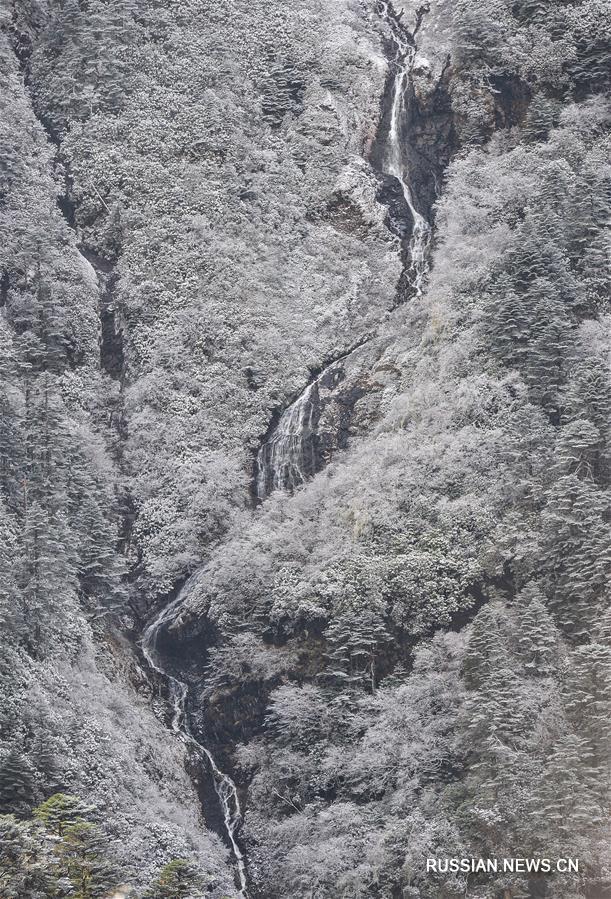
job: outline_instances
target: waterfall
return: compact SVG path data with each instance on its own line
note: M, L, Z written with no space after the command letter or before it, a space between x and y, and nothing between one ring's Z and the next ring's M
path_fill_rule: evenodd
M317 458L316 447L319 388L322 381L338 362L368 341L368 336L326 367L283 412L270 438L261 445L257 457L256 492L258 499L263 500L275 489L292 490L317 473ZM379 10L391 29L394 49L394 77L388 139L384 159L384 172L398 181L413 221L409 250L408 281L417 295L421 295L428 268L428 250L431 238L431 227L415 205L409 182L409 172L403 157L401 141L401 124L406 112L405 100L416 50L412 37L402 25L389 0L379 0ZM163 668L157 646L159 636L175 619L195 579L196 574L187 583L176 600L166 606L145 630L142 639L142 651L149 666L167 682L172 711L171 730L207 762L223 813L225 830L234 856L240 887L239 896L248 899L248 884L245 858L237 841L237 834L242 821L242 812L236 786L232 779L220 770L210 750L195 738L190 728L186 711L188 686Z
M412 232L409 247L410 262L407 274L409 282L417 296L421 295L428 268L428 251L431 239L431 226L416 208L409 182L410 177L403 155L401 141L401 123L406 111L405 98L416 53L416 47L412 37L404 27L389 0L380 0L379 5L382 16L390 27L394 48L394 58L393 63L395 71L392 89L392 100L388 141L384 162L386 174L395 178L400 184L404 198L413 220Z
M317 380L308 385L296 400L284 410L272 437L261 446L257 458L256 492L259 499L263 500L275 489L293 489L304 482L315 473L316 465L314 414L319 382L321 375Z
M428 252L432 234L431 226L416 207L410 184L410 175L404 155L401 137L402 125L407 113L406 97L416 52L414 38L401 22L401 15L396 13L390 0L378 0L378 9L390 29L394 54L392 62L394 74L392 88L389 130L382 163L382 171L398 182L413 222L409 246L409 262L405 272L409 284L416 295L421 296L428 270ZM291 491L314 475L317 470L317 414L319 385L331 366L327 366L317 379L308 385L296 400L284 410L270 438L262 444L257 454L255 487L257 499L263 500L277 489ZM340 358L350 355L351 349Z
M143 654L150 668L163 677L167 684L173 713L171 723L171 731L195 751L202 758L206 760L212 776L214 787L222 809L225 829L232 851L236 866L240 887L238 895L243 899L248 899L246 862L237 840L237 833L242 822L242 812L236 786L232 779L220 770L211 752L193 736L188 721L186 710L188 688L186 684L167 672L162 665L157 647L159 635L175 618L178 610L185 600L184 593L189 591L193 581L192 577L176 600L166 606L145 630L141 642Z

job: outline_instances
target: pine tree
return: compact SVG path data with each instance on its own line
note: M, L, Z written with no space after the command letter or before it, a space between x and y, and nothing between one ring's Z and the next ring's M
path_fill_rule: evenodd
M113 510L111 506L112 498L108 497L107 491L102 492L89 474L83 459L76 458L70 477L68 507L71 514L71 528L78 536L76 567L81 591L94 601L96 611L102 614L121 604L125 597L121 581L126 569L116 551L117 527L112 518Z
M500 49L507 40L510 23L505 4L496 0L485 5L475 0L457 0L452 4L453 27L456 37L456 54L461 64L477 70L478 63L487 59L492 63L497 62Z
M15 516L11 514L5 505L4 498L0 491L0 627L4 633L11 634L18 640L23 636L25 629L25 622L21 607L21 600L18 587L17 576L23 565L22 548L18 523Z
M373 693L377 685L377 672L376 668L377 658L380 648L388 642L389 636L380 610L373 608L365 608L358 610L347 608L337 613L325 631L325 636L328 645L327 656L327 674L333 678L351 685L367 685Z
M609 70L608 35L608 12L604 3L600 3L595 0L588 0L569 12L567 18L573 34L578 59L571 65L569 70L576 92L581 95L594 93L608 88L611 78Z
M58 877L68 879L72 886L71 894L77 899L106 899L110 892L122 879L112 861L112 848L110 840L98 827L89 820L93 810L76 797L67 794L59 793L53 795L34 810L34 816L48 832L59 838L55 843L55 869Z
M110 841L97 826L86 822L80 822L64 826L62 833L62 839L56 849L59 870L63 876L67 876L72 886L74 899L106 899L123 878L119 874L117 868L110 859L111 851Z
M598 441L593 438L588 440L589 447L586 459L591 477L603 486L609 483L610 465L611 461L609 451L611 428L611 380L607 358L606 342L608 338L602 325L598 322L588 322L583 324L579 330L575 344L571 353L567 385L562 395L563 419L567 422L587 422L598 431Z
M591 789L591 780L588 774L590 755L587 741L573 734L567 734L558 741L546 762L543 777L534 784L530 804L530 814L539 821L544 821L546 826L544 832L546 851L559 857L573 855L582 857L585 863L592 860L588 858L589 837L601 822L601 808Z
M32 807L35 791L33 773L31 766L26 758L15 748L11 748L0 762L0 813L14 812L19 815L27 814Z
M558 633L552 618L544 603L544 597L536 587L526 587L518 596L516 601L518 608L519 620L518 645L526 673L535 676L549 676L554 670L557 659L558 641Z
M29 822L16 820L13 816L0 816L0 896L12 899L49 899L63 895L58 880L53 871L53 861L50 844L41 828Z
M57 793L48 798L34 810L34 817L43 824L48 831L61 837L68 828L83 823L87 823L87 817L92 813L92 808L85 805L79 798L63 793Z
M511 638L513 628L506 612L500 604L495 602L484 606L475 617L472 624L463 660L463 672L469 686L476 687L484 683L492 672L507 664L507 647Z
M511 855L512 848L518 843L528 844L521 815L525 795L536 775L536 768L529 754L529 737L537 720L538 708L514 669L508 655L505 665L498 660L494 665L487 665L480 673L479 686L468 693L458 721L459 744L465 760L466 773L462 806L457 809L459 820L464 818L473 840L492 856Z
M16 332L14 340L19 363L23 372L33 375L43 372L58 372L64 369L69 359L71 344L70 336L71 330L64 306L54 294L43 272L43 261L39 255L36 261L36 273L29 292L17 294L10 308L10 321Z
M556 293L552 295L552 302L556 303L556 294L559 301L567 305L575 289L575 278L570 270L566 256L564 244L564 226L558 216L548 204L543 203L534 208L529 207L525 210L524 219L516 231L514 240L506 257L504 268L518 292L524 292L533 286L538 279ZM535 315L536 309L530 309L529 326L535 329L539 323ZM536 302L536 291L533 296Z
M18 490L19 472L23 464L23 436L21 430L22 423L16 399L19 395L18 386L19 373L17 356L8 329L0 326L0 485L4 491L7 504L11 508Z
M192 863L184 859L175 859L164 867L154 882L144 895L144 899L199 899L207 894L207 879L199 869Z
M513 14L521 23L540 22L545 22L550 8L550 0L518 0L518 2L514 3L512 9Z
M604 444L604 440L598 428L587 418L573 420L561 429L558 437L556 454L558 466L563 473L576 475L581 478L592 478L599 470L600 459Z
M23 600L26 615L32 623L32 628L27 644L30 653L36 657L42 657L48 649L51 641L61 633L68 646L73 630L78 623L74 618L77 580L75 566L75 539L63 514L50 515L37 500L30 503L24 523L24 545Z
M82 100L80 87L82 82L80 71L82 58L79 45L83 28L83 18L78 0L66 0L60 5L56 4L43 36L47 51L40 59L35 60L36 64L34 71L35 98L45 109L46 118L55 134L61 134L66 128L71 117L77 116L85 112L86 108Z
M557 417L559 390L565 379L565 361L569 345L570 323L560 294L552 282L545 278L537 277L525 292L524 301L529 311L528 340L523 370L532 399Z
M611 564L611 545L607 515L607 503L601 492L589 481L580 480L574 473L558 479L548 493L546 506L542 513L542 543L541 556L548 586L545 591L550 597L550 603L559 623L574 637L587 635L593 632L598 618L600 604Z
M541 93L536 93L530 104L523 127L524 132L529 142L546 141L550 132L558 123L561 105L558 101L549 98Z
M59 761L60 756L56 746L56 739L49 733L45 718L39 717L27 722L35 734L29 752L29 757L33 766L39 774L43 784L43 794L47 797L62 791L65 786L61 773L61 765Z
M587 741L591 766L596 770L596 779L603 790L607 791L611 776L611 646L598 643L590 643L576 649L571 656L571 665L566 686L565 708L575 730L583 740Z
M517 748L524 744L531 715L527 707L522 683L510 665L496 665L482 673L480 685L477 690L471 693L466 703L465 731L471 745L478 748L477 752L481 755L485 746L497 748L508 747Z
M482 318L482 329L487 350L493 354L506 366L520 370L525 361L529 328L528 312L523 295L515 289L511 279L503 273L489 288L484 298L484 308Z
M611 278L609 263L608 224L611 214L611 194L609 187L608 155L604 147L595 146L586 153L581 165L575 175L575 182L571 195L571 205L567 212L566 220L569 231L568 250L574 266L583 276L589 296L584 312L590 316L596 315L600 308L599 303L608 297Z

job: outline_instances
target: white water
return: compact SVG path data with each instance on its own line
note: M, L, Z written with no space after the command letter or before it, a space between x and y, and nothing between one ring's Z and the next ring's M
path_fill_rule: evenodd
M275 489L293 489L304 482L314 474L316 461L313 441L314 433L313 421L314 405L312 394L318 383L318 378L304 390L297 400L285 409L271 438L261 446L257 458L256 494L259 499L263 500Z
M416 295L421 296L428 270L428 252L432 234L430 225L416 207L409 182L410 176L405 162L401 140L402 122L406 114L405 98L416 53L415 45L394 10L391 0L379 0L379 9L390 30L395 51L390 124L384 163L385 173L398 181L413 221L409 250L408 281ZM256 493L258 499L263 500L275 490L293 490L316 472L315 429L313 418L315 409L314 394L327 368L292 404L285 409L271 437L260 447L257 458Z
M190 581L176 600L165 607L145 631L142 638L142 650L149 666L167 681L173 711L171 730L207 761L223 813L225 830L234 855L240 886L239 896L248 899L246 862L236 838L243 817L236 786L231 778L219 769L211 752L192 735L186 713L188 686L170 674L162 667L157 647L159 633L172 622L184 600L183 594L189 587ZM409 248L410 256L409 281L417 295L421 295L428 269L428 250L431 238L431 226L415 207L401 146L401 122L405 112L405 97L416 51L407 38L389 0L379 0L380 10L390 28L396 50L394 62L396 70L393 88L391 116L386 157L386 172L400 183L405 200L413 219L413 225ZM315 471L315 459L313 415L315 406L312 395L325 371L283 412L272 437L260 448L257 458L256 492L259 499L264 499L275 489L293 489L306 481Z
M428 269L428 251L431 238L431 227L415 206L409 182L409 173L404 162L401 143L401 122L405 112L405 97L417 48L409 41L405 31L395 13L390 0L380 0L379 6L382 15L390 28L395 49L394 65L396 70L394 79L388 144L385 161L387 174L397 179L401 186L404 197L413 219L413 228L409 246L410 262L408 278L417 296L421 295Z
M171 731L206 759L213 779L214 787L223 812L225 830L231 846L236 865L240 885L239 898L248 899L246 861L238 844L236 836L242 821L242 813L236 787L232 779L219 769L214 758L208 749L196 739L191 732L186 713L186 704L188 692L187 685L170 674L163 668L157 648L159 633L172 622L184 600L184 592L189 589L190 581L181 592L177 599L164 608L157 617L146 629L142 638L142 650L145 658L151 669L163 677L168 684L169 696L173 711Z
M232 779L219 769L211 752L192 735L186 712L188 685L163 669L157 646L159 635L175 618L185 598L183 594L190 589L191 579L177 598L162 610L144 632L142 639L142 652L149 666L167 682L172 711L171 731L206 760L223 813L224 825L234 858L240 886L238 897L249 899L246 862L237 840L237 834L242 822L242 812L236 786ZM256 492L259 499L264 499L275 489L294 489L314 474L316 464L313 417L315 408L313 395L325 370L283 413L271 438L260 448L257 458ZM391 115L385 164L387 174L398 180L413 220L413 225L409 248L410 257L409 280L417 295L421 295L428 268L428 250L431 238L431 226L415 207L401 146L401 122L405 112L405 99L416 50L407 38L389 0L380 0L379 5L382 14L390 28L396 50L394 62L396 70L393 88Z

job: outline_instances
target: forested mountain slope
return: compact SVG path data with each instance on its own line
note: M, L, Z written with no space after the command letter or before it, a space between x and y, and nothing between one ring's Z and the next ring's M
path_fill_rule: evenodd
M200 896L299 899L442 897L593 899L611 896L608 853L610 730L609 497L609 211L608 7L603 0L432 0L428 3L363 0L180 0L14 0L1 8L0 76L1 574L0 821L0 893L11 897ZM579 857L578 874L427 874L426 857ZM217 780L201 746L235 782L237 840L246 860L246 885L238 883ZM414 276L414 256L421 251L425 284Z
M79 795L97 822L103 819L105 834L92 833L91 839L112 844L115 870L107 876L123 879L122 866L128 865L142 881L151 878L160 864L185 855L203 859L217 895L226 895L232 882L221 841L201 831L195 790L183 768L183 751L150 712L151 690L127 642L112 623L123 620L128 607L127 568L119 548L120 517L116 435L110 423L115 388L100 369L98 341L99 284L93 269L77 249L76 238L55 202L64 189L54 169L52 149L28 102L15 55L5 39L2 46L2 207L0 213L2 240L2 469L1 712L2 756L0 779L1 810L27 818L33 807L57 792ZM30 870L23 863L36 841L27 826L2 822L3 853L0 892L4 896L54 896L50 846L41 843L39 863ZM89 834L82 833L85 856Z

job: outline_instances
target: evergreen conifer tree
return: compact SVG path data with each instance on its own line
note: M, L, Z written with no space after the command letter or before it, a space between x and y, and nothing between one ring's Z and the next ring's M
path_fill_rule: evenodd
M590 761L590 755L587 741L576 735L569 733L559 739L546 762L543 776L534 784L530 802L531 814L547 824L544 835L548 852L558 857L573 855L581 856L585 862L592 861L588 857L589 834L601 823L601 809L592 791L592 784L587 772Z
M540 591L535 587L526 587L517 597L519 622L517 642L526 673L535 676L548 676L553 672L557 655L558 641L558 634L555 624L544 603L544 599Z
M468 686L477 687L485 681L489 675L500 667L507 664L507 648L512 632L512 627L506 612L498 602L486 604L478 613L473 621L464 656L463 665L463 670Z
M13 747L8 752L0 761L0 813L14 812L19 815L26 815L31 809L35 793L33 771L26 757Z
M62 831L62 841L57 845L58 869L63 877L67 877L71 883L75 899L106 899L123 878L119 874L117 867L111 862L111 845L109 840L96 825L86 822L78 822L64 827Z
M46 838L43 829L28 821L19 821L12 815L0 815L0 895L9 899L54 899L65 894L62 886L55 875L50 843Z
M587 740L591 765L599 774L599 782L602 789L607 792L611 781L611 646L593 642L577 648L571 655L571 666L567 680L565 706L575 731L583 740Z
M199 899L207 894L207 880L197 866L185 859L174 859L164 867L151 887L146 891L144 899Z
M47 799L34 810L34 817L43 824L48 831L61 837L67 828L82 823L87 823L87 818L92 812L91 807L87 807L79 798L63 793L56 793Z
M348 684L368 686L372 693L376 690L377 682L376 662L380 647L388 641L388 633L380 610L373 608L354 609L348 608L336 614L324 633L328 644L327 655L328 659L327 672L330 676Z
M542 559L549 588L545 591L550 597L550 603L559 623L574 637L591 634L595 628L611 562L611 542L609 538L609 526L606 520L607 504L603 496L590 481L580 480L575 474L561 476L552 486L547 497L547 505L542 514Z

